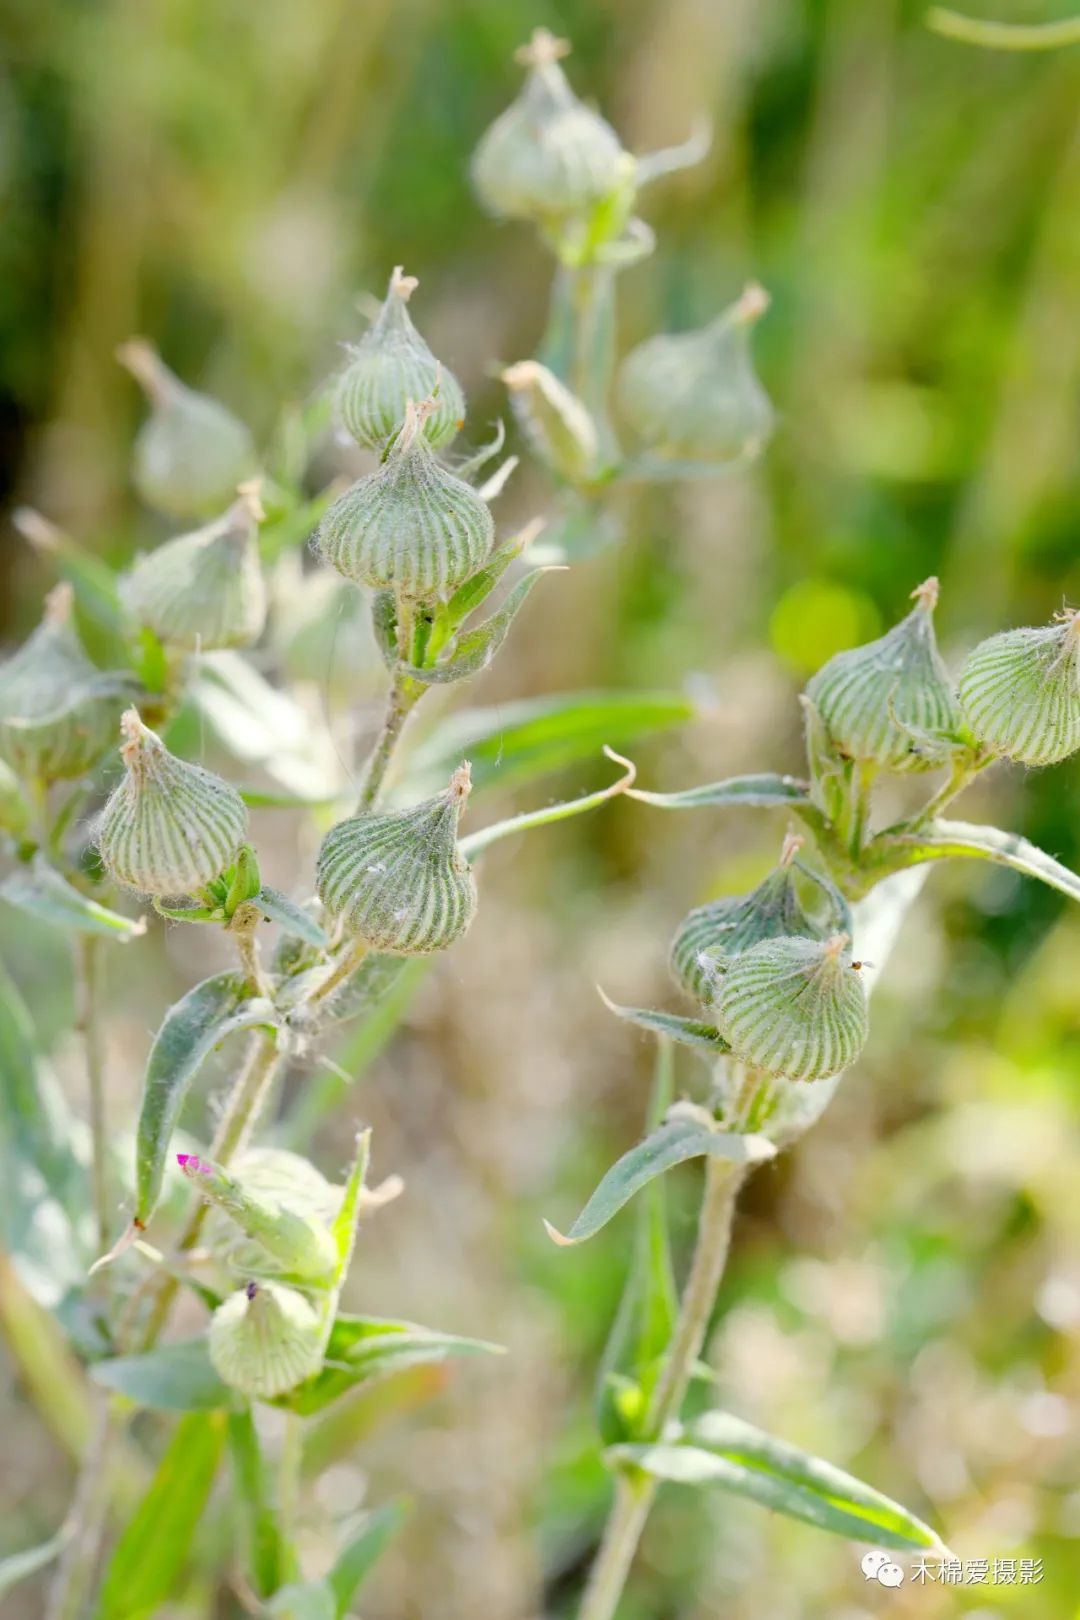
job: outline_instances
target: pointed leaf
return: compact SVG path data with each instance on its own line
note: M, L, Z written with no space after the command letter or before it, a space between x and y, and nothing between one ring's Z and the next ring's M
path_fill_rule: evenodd
M676 1165L698 1157L708 1156L727 1160L735 1165L754 1165L775 1156L776 1148L762 1137L724 1132L696 1119L680 1116L667 1121L619 1159L604 1177L567 1234L563 1235L549 1223L544 1222L549 1235L559 1246L572 1246L585 1241L607 1224L641 1188Z
M628 790L635 779L636 771L634 765L606 747L603 751L608 758L624 767L624 773L617 781L606 788L580 798L547 806L539 810L525 813L491 825L459 840L459 847L464 857L471 859L494 843L517 833L572 817L594 808Z
M170 1596L183 1571L195 1531L211 1491L221 1455L225 1432L224 1418L218 1414L192 1413L180 1420L150 1486L117 1543L105 1576L99 1600L98 1620L136 1620L156 1614Z
M368 1383L414 1366L438 1364L453 1358L482 1354L503 1354L502 1347L488 1342L441 1333L407 1322L370 1317L339 1315L334 1323L327 1346L323 1371L273 1403L289 1408L305 1416L318 1411L340 1395L362 1383Z
M911 833L882 833L873 842L868 853L869 860L891 871L938 859L959 858L980 859L1008 867L1026 876L1035 878L1075 900L1080 900L1080 876L1022 837L994 827L943 820L937 820Z
M631 1464L656 1478L694 1485L713 1484L832 1533L886 1547L940 1549L940 1540L929 1527L891 1499L831 1464L775 1438L736 1417L712 1411L689 1425L679 1443L621 1445L608 1452L612 1461Z
M426 668L404 666L406 674L424 684L441 684L453 682L475 674L488 666L505 639L513 620L535 583L549 569L537 569L525 576L511 589L501 607L475 629L460 636L452 654L446 661Z
M514 537L498 546L484 566L468 578L453 592L444 610L446 625L451 630L455 629L489 596L510 566L523 552L535 536L540 525L533 523Z
M288 1547L274 1506L271 1474L263 1455L250 1405L228 1414L227 1431L235 1485L243 1509L248 1547L248 1566L256 1596L265 1597L276 1591L294 1571Z
M329 943L327 934L309 913L275 889L264 885L255 898L257 904L267 918L279 925L286 933L300 938L317 947L323 948Z
M270 1002L250 996L245 979L239 973L222 973L200 983L167 1012L149 1054L136 1141L137 1222L146 1224L159 1198L169 1143L189 1087L210 1053L232 1033L261 1026L273 1028L279 1020Z
M71 931L97 934L125 943L145 933L145 920L129 918L114 912L77 890L38 854L30 866L20 865L0 883L0 898L16 908L49 924Z
M648 1009L621 1006L611 1001L601 989L599 993L606 1007L618 1017L652 1033L665 1036L701 1051L713 1057L730 1051L730 1045L715 1026L705 1021Z
M219 1378L210 1361L206 1338L199 1337L160 1346L148 1352L102 1359L92 1364L90 1374L95 1382L143 1407L172 1412L206 1411L234 1407L237 1401L236 1393Z
M347 1272L355 1244L361 1199L370 1156L371 1132L370 1128L357 1134L355 1154L343 1192L341 1203L332 1225L332 1234L339 1261L338 1279L339 1285Z
M337 1620L343 1620L357 1592L390 1542L399 1532L407 1516L410 1504L403 1498L398 1498L361 1517L339 1554L326 1580L334 1595Z
M634 789L630 795L639 801L662 809L675 810L721 807L786 808L809 819L820 814L811 803L808 784L798 779L773 772L732 778L673 793L657 793Z

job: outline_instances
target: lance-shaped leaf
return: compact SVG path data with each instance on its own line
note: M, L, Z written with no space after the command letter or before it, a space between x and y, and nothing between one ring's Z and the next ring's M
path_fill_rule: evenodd
M125 943L145 933L145 921L124 916L112 911L79 891L38 854L30 865L18 866L0 884L0 898L16 908L49 924L70 931L97 934Z
M398 1498L388 1502L376 1510L363 1514L350 1531L326 1579L335 1599L335 1616L340 1620L347 1614L357 1592L392 1539L397 1535L407 1516L410 1505L406 1499Z
M459 637L449 658L442 662L423 668L406 665L405 672L412 678L424 684L443 684L457 681L477 673L489 665L508 634L512 622L532 588L542 574L552 570L537 569L526 575L511 589L502 605L483 623Z
M183 1418L177 1425L152 1482L115 1547L102 1586L97 1613L100 1620L139 1620L156 1614L172 1594L184 1568L199 1519L208 1500L220 1460L225 1434L224 1417L218 1414L192 1413Z
M362 1316L338 1315L330 1332L323 1371L272 1403L289 1408L304 1416L317 1412L346 1391L418 1365L432 1365L463 1356L504 1353L501 1346L485 1341L437 1332L409 1322Z
M471 859L496 842L515 834L575 816L596 807L628 790L635 779L636 767L606 746L603 751L606 757L623 767L624 774L609 786L594 793L522 814L488 826L459 840L459 849L467 859Z
M343 1192L340 1205L332 1226L332 1236L338 1257L338 1283L347 1275L356 1239L362 1196L370 1156L371 1128L358 1133L354 1157Z
M634 788L631 796L640 801L665 810L682 810L719 807L784 808L797 814L812 824L822 821L821 813L811 802L809 786L805 781L776 773L762 773L731 778L672 793L657 793Z
M534 520L517 535L496 548L486 564L462 583L453 593L440 615L440 619L449 633L455 630L489 596L513 562L524 552L543 526L542 520Z
M705 1021L649 1009L622 1006L615 1003L600 989L599 994L606 1007L618 1017L654 1034L666 1036L682 1044L688 1045L713 1057L730 1051L730 1045L715 1026Z
M238 1404L237 1392L222 1382L211 1363L206 1337L199 1337L160 1346L147 1352L102 1359L91 1364L90 1374L95 1382L141 1407L171 1412L202 1411L233 1408Z
M255 903L263 914L289 934L298 937L319 948L325 947L329 942L325 932L310 914L274 888L263 885L255 897Z
M874 840L868 853L868 862L891 872L933 860L956 858L978 859L1005 866L1026 876L1035 878L1075 900L1080 900L1080 876L1022 837L994 827L943 820L937 820L912 832L884 832Z
M709 1412L685 1428L677 1442L619 1445L608 1452L611 1462L631 1465L658 1479L692 1485L716 1485L773 1510L850 1539L869 1541L884 1547L942 1549L940 1539L926 1524L888 1497L831 1464L775 1438L752 1425L723 1412Z
M776 1148L763 1137L731 1133L710 1126L702 1119L679 1115L668 1120L620 1158L604 1177L565 1236L548 1222L544 1223L549 1236L560 1246L575 1246L596 1234L644 1186L673 1167L694 1158L707 1156L726 1160L737 1166L752 1166L775 1156Z
M255 1027L275 1027L278 1018L272 1005L262 998L251 997L244 977L236 973L222 973L201 982L169 1010L156 1036L148 1060L136 1142L136 1222L145 1225L159 1198L169 1144L190 1085L210 1054L234 1032Z

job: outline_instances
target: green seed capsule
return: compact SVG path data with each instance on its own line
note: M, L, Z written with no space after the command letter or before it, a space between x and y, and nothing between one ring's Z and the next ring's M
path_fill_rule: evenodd
M264 628L267 608L267 593L256 542L262 510L254 486L249 486L220 519L194 532L165 543L135 565L125 584L125 598L134 618L151 629L165 645L186 650L207 650L246 645L256 641Z
M330 1230L321 1220L306 1215L277 1197L257 1191L246 1179L233 1174L217 1164L196 1154L177 1154L180 1169L203 1197L223 1211L274 1263L281 1274L303 1280L313 1288L334 1286L338 1269L338 1253Z
M347 930L375 951L398 955L424 955L448 947L465 933L476 911L477 898L474 874L457 847L457 826L471 787L468 764L457 769L446 791L410 809L385 813L363 813L338 824L326 837L317 857L316 890L331 914L342 919Z
M617 405L621 418L641 444L655 455L672 460L721 465L755 454L770 436L774 423L774 410L753 369L749 332L768 307L769 298L761 287L751 283L737 302L705 328L684 334L655 336L631 352L622 364L617 381Z
M929 578L912 593L917 607L886 635L869 644L833 656L811 680L806 692L823 720L836 747L847 757L898 771L914 771L933 768L962 724L951 682L937 648L932 619L938 592L937 578Z
M577 98L557 63L570 47L541 28L515 56L530 71L521 94L483 135L472 160L472 178L481 201L494 215L551 223L565 216L590 210L624 183L634 164L608 123Z
M0 752L23 779L62 780L80 776L97 763L109 745L131 684L122 676L101 674L85 655L72 622L73 593L65 583L49 593L42 622L19 651L0 668Z
M533 360L525 360L503 370L502 379L510 392L512 405L522 430L529 438L538 454L558 473L573 482L586 479L597 470L599 443L595 422L586 407L548 368Z
M1080 613L1066 612L1044 628L1024 628L1001 633L981 642L969 656L960 676L959 695L965 717L980 744L1015 761L1034 766L1054 764L1080 749Z
M379 470L359 480L329 509L318 531L317 544L323 558L353 582L420 600L442 599L481 565L489 553L494 536L494 523L487 505L473 488L442 465L424 439L420 430L437 405L430 398L418 405L409 402L404 425Z
M719 983L714 1003L719 1025L738 1059L766 1072L793 1080L821 1080L840 1073L858 1058L868 1034L868 1007L858 965L850 960L847 935L839 934L824 942L805 938L779 938L762 942L730 960Z
M465 398L455 376L440 365L408 315L407 303L418 282L397 267L392 275L387 296L377 317L359 344L350 349L348 363L337 385L337 409L343 425L361 446L381 450L404 423L408 403L436 395L436 406L423 425L424 438L435 449L449 443L464 424Z
M340 1188L333 1186L306 1158L286 1150L266 1147L248 1149L235 1164L235 1175L248 1191L257 1197L288 1208L295 1214L330 1227L341 1200ZM260 1242L243 1231L223 1209L215 1207L210 1212L204 1231L206 1247L217 1260L245 1277L274 1277L287 1269Z
M223 1382L249 1396L268 1400L283 1394L321 1370L327 1338L328 1317L325 1309L318 1309L295 1289L271 1282L253 1282L232 1295L213 1313L207 1339L211 1362Z
M121 751L127 773L104 808L99 831L99 852L110 875L123 886L151 896L164 897L197 893L231 865L247 831L247 810L239 794L220 777L169 753L157 735L143 725L136 710L126 711L120 724L125 741Z
M153 348L142 339L133 339L121 346L117 357L141 385L151 405L151 414L138 433L133 450L133 481L140 496L152 507L179 518L205 517L223 509L234 496L238 485L254 476L258 464L254 443L246 426L214 399L191 390L165 366Z

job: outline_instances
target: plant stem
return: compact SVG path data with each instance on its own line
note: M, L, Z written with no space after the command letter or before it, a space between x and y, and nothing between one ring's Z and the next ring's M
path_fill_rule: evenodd
M107 1397L102 1395L99 1400L94 1429L84 1455L75 1492L66 1522L69 1535L49 1592L44 1620L80 1620L91 1591L111 1495L109 1462L111 1451L120 1431L120 1424Z
M317 1005L326 999L347 979L354 973L369 953L369 948L365 942L355 938L341 949L331 972L311 993L307 998L308 1007Z
M420 694L412 690L414 683L407 677L397 674L394 678L388 697L381 728L365 766L357 808L362 811L371 809L379 796L396 747L407 720Z
M681 1302L679 1316L660 1379L650 1401L643 1437L658 1440L669 1421L677 1416L704 1342L728 1254L735 1201L742 1177L740 1172L727 1162L711 1158L706 1161L705 1182L695 1250ZM617 1479L615 1499L583 1598L578 1620L612 1620L657 1490L657 1482L641 1474L624 1473Z
M91 1174L98 1247L102 1253L109 1247L110 1221L108 1186L108 1146L105 1098L105 1063L101 1023L98 1015L101 996L101 941L93 935L80 935L77 944L76 994L77 998L77 1027L83 1042L88 1085L91 1138Z

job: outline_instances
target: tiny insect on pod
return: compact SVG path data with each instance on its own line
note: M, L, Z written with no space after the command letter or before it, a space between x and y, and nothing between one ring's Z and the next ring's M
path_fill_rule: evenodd
M516 418L537 452L555 472L572 481L586 479L597 471L599 440L595 422L586 407L550 370L535 360L525 360L506 368L501 377L509 391Z
M357 482L333 504L320 525L316 545L324 559L352 582L422 600L443 598L482 564L491 549L495 526L488 506L473 488L442 465L424 438L421 429L438 405L431 397L419 404L408 402L405 420L380 469Z
M102 813L98 837L99 850L106 869L118 883L137 892L161 898L196 893L230 866L247 831L247 810L238 792L218 776L171 754L158 736L143 724L136 710L128 709L121 720L125 774Z
M346 930L376 951L399 955L424 955L446 948L465 933L475 913L477 901L475 878L457 843L458 823L470 790L470 767L465 763L454 773L447 790L408 810L356 815L334 827L324 840L317 857L316 884L319 897L333 916L340 918Z
M843 1071L859 1057L868 1034L868 1005L859 965L851 961L846 934L835 934L825 941L797 937L769 939L730 959L718 983L714 1003L720 1029L738 1059L767 1073L801 1081L823 1080Z
M617 405L621 419L644 448L666 459L705 464L724 464L756 453L770 436L774 423L774 410L754 370L750 346L750 331L769 306L768 294L756 284L749 285L738 300L705 328L687 333L652 337L630 353L623 362L617 380Z
M150 506L179 518L207 517L227 505L240 483L255 476L258 458L248 428L216 400L188 388L165 365L151 345L141 339L133 339L122 345L116 356L141 385L151 405L151 413L137 435L133 451L133 480L138 493Z
M576 97L558 63L571 47L542 28L536 30L529 44L516 52L516 59L529 70L522 93L483 135L472 160L472 176L479 198L492 213L509 218L531 219L543 223L588 210L609 196L632 173L633 162L608 123Z
M408 403L435 395L435 407L421 424L424 438L434 449L450 443L464 422L465 398L456 377L438 362L408 314L408 302L418 283L415 277L406 276L400 266L393 271L385 301L367 333L350 351L347 364L338 381L336 397L338 414L345 428L361 446L380 450L404 424Z
M1057 616L1049 626L1006 631L979 643L966 661L959 680L959 694L963 712L975 736L983 746L1030 767L1057 763L1080 749L1080 612L1070 611Z
M256 641L264 628L268 599L256 542L258 524L263 514L255 485L247 485L222 517L201 529L167 542L138 561L124 585L125 602L135 619L152 630L165 645L186 650L209 650L245 645Z
M110 744L121 711L130 694L130 681L123 676L103 674L89 661L77 637L73 621L73 595L70 585L60 584L48 595L42 623L8 662L0 666L0 752L23 779L62 780L80 776L98 762Z
M253 1281L228 1297L212 1316L207 1340L211 1363L223 1382L249 1396L268 1400L283 1394L317 1373L323 1364L329 1319L325 1301L316 1306L294 1288L273 1281Z
M917 606L884 636L870 643L833 656L811 680L806 690L841 754L897 772L924 770L941 763L942 754L961 728L961 717L950 678L938 651L932 620L938 596L938 580L932 576L911 593Z

